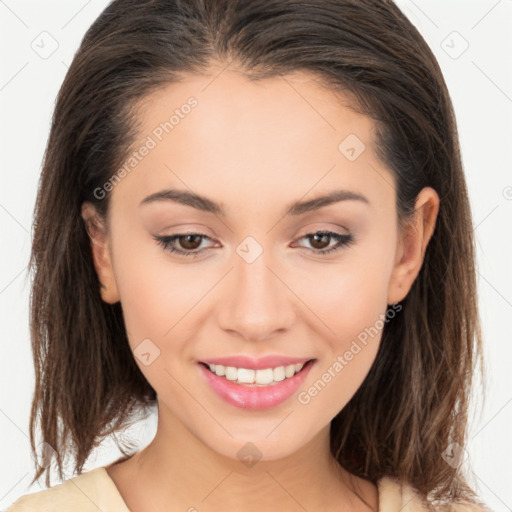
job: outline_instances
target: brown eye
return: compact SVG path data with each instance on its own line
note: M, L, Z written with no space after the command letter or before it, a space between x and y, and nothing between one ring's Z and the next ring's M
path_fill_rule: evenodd
M154 235L153 237L158 244L168 251L179 255L195 257L200 255L206 248L200 248L203 241L211 240L207 235L196 233L184 233L168 236L160 236Z
M308 235L308 237L313 248L321 250L324 249L329 246L330 240L331 240L331 236L329 234L325 233L316 233L312 235Z
M300 238L307 241L312 248L304 247L311 252L321 255L326 255L339 250L343 247L347 247L355 241L352 235L346 235L329 231L320 231L307 234ZM333 241L337 242L333 245L330 245Z
M177 239L179 242L180 247L187 250L193 250L197 249L200 245L202 240L202 236L194 234L189 234L185 235L180 235Z

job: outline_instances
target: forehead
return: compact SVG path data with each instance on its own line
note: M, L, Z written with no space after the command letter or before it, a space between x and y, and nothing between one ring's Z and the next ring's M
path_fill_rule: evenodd
M237 144L248 136L260 135L261 139L253 139L251 146L257 147L259 143L274 143L281 145L285 142L324 139L329 146L345 133L355 133L370 144L374 127L371 119L354 111L355 101L352 96L330 89L316 76L303 72L253 81L238 71L222 70L216 74L200 75L184 75L180 81L168 84L148 96L141 102L139 112L142 123L141 135L157 130L159 125L174 118L171 122L173 139L181 135L206 142L222 138L224 144L228 145L234 140L224 138L226 134L237 135ZM192 109L187 106L193 100L195 105Z
M129 176L118 188L125 188L140 199L165 187L188 189L204 192L214 190L217 196L234 192L243 204L245 193L250 194L251 201L271 200L274 195L283 197L283 192L289 192L290 199L296 199L308 193L341 186L361 193L361 185L382 184L382 166L374 152L374 125L371 119L354 111L349 97L329 90L313 75L299 73L252 82L237 71L223 70L209 75L186 75L178 82L168 84L145 98L139 105L139 134L133 147L136 151L150 146L143 157L138 159Z

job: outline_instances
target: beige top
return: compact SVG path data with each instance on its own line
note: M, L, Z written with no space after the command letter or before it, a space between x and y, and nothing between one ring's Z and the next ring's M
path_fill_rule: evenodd
M130 512L115 484L104 467L99 467L44 490L22 496L13 503L6 512ZM377 482L379 497L379 505L378 512L422 512L427 511L412 488L402 484L398 480L388 477L384 477ZM443 512L479 512L486 509L464 505L452 505L447 508L439 509Z

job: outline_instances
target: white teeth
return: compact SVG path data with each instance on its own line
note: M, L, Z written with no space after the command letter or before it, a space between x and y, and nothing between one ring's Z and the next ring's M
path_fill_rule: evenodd
M299 363L290 365L271 368L254 370L254 369L239 368L220 365L210 364L208 366L212 372L219 376L225 376L226 380L235 381L241 384L247 384L266 385L282 381L293 376L303 368L304 363Z
M225 375L226 379L231 380L237 380L238 378L238 372L237 368L233 367L226 367L225 371Z
M285 379L285 370L284 366L281 366L274 369L274 380L277 381L281 381Z
M272 368L268 368L266 369L262 369L256 370L256 376L255 383L258 384L262 385L271 384L274 380L274 372Z
M292 377L295 373L295 364L293 364L285 367L285 377L287 378Z
M241 368L237 370L235 370L237 374L239 383L254 383L256 371L252 369L247 369Z

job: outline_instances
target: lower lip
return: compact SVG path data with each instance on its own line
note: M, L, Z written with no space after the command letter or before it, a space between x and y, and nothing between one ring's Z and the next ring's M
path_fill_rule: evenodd
M255 386L239 384L222 377L218 376L205 367L203 363L199 363L200 371L212 389L222 398L230 404L239 408L253 410L262 410L277 406L282 403L295 393L299 387L304 381L314 363L314 359L305 364L301 370L292 377L275 384L266 386Z

